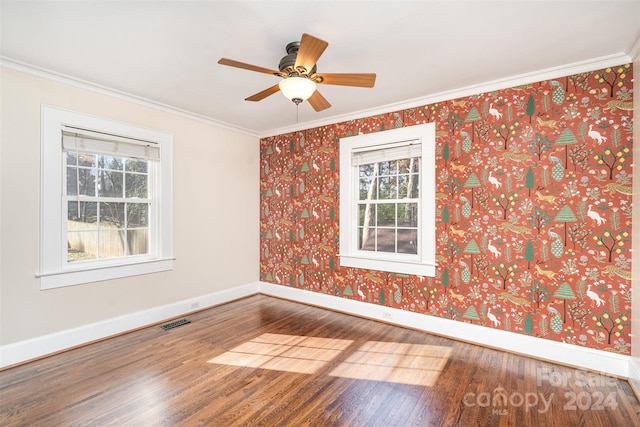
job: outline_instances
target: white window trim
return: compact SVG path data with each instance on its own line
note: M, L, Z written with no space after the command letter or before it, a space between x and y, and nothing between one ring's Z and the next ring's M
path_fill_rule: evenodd
M173 165L173 138L171 134L46 105L42 105L41 122L41 213L40 246L40 270L35 276L40 279L40 286L42 290L170 270L173 269ZM156 165L155 181L151 187L155 189L154 197L158 200L156 216L152 218L152 240L156 243L148 256L124 258L86 263L67 263L66 218L62 218L62 196L64 183L61 133L63 126L69 126L158 143L160 147L161 159Z
M435 277L436 267L435 255L436 249L435 229L435 122L420 125L348 137L340 139L340 266L351 267L415 275ZM381 146L417 140L421 143L420 194L419 212L420 250L419 255L386 254L385 253L357 250L357 238L358 210L355 202L358 194L358 168L352 164L352 153L368 149L375 149Z

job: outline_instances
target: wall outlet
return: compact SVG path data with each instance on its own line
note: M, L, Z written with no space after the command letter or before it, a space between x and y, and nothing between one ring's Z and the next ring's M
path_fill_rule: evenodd
M195 302L191 304L191 309L194 310L199 308L199 302Z
M382 316L384 319L388 320L392 320L392 313L388 311L383 311Z

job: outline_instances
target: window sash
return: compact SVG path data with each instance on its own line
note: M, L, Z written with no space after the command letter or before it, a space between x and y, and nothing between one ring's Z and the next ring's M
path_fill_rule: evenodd
M357 214L357 240L356 251L374 252L388 255L392 257L399 256L414 256L419 259L423 249L419 242L420 228L420 197L400 197L400 177L416 177L416 191L419 191L420 167L416 166L416 171L411 170L407 173L401 172L400 165L395 165L394 169L381 174L382 164L392 162L400 162L407 159L410 165L419 164L422 154L422 146L419 141L405 142L379 145L374 147L364 147L357 151L352 151L352 159L353 177L356 182L355 186L359 191L358 197L353 200L354 206L352 207ZM407 207L414 204L417 217L414 224L410 225L405 224L402 218L401 206ZM380 216L379 206L393 206L393 212L388 212L388 219L393 223L379 224ZM388 179L393 190L387 197L382 197L381 179ZM364 183L361 170L362 166L373 166L372 175L365 178ZM368 195L363 198L363 184L369 187L364 189ZM412 250L400 250L408 245ZM388 246L392 243L389 239L393 240L393 247ZM415 233L410 236L407 231ZM391 187L386 190L391 191Z
M397 206L403 204L416 204L418 212L421 212L421 206L422 202L420 198L412 198L400 199L396 198L384 199L360 199L356 197L352 200L352 208L355 218L352 224L356 231L355 237L357 242L354 246L354 252L369 256L373 254L390 259L398 259L418 261L422 259L422 254L425 249L418 238L416 253L400 252L397 249L398 240L396 235L396 245L394 251L388 251L379 249L376 245L374 250L362 248L359 240L360 231L367 227L365 224L361 224L359 216L360 207L370 205L374 206L381 205L396 205L396 213L393 226L381 226L378 222L377 214L374 215L373 222L369 227L374 231L380 229L392 229L396 234L398 230L417 230L417 235L421 236L422 220L420 213L418 216L416 226L404 226L398 225L398 213ZM354 174L355 181L353 185L357 188L359 181L356 170L358 166L354 166Z
M95 196L81 195L79 191L74 195L66 195L67 183L69 177L66 156L63 149L63 171L65 184L63 188L65 193L62 197L62 218L68 219L63 227L64 239L68 242L75 236L77 240L82 233L93 233L95 241L95 254L90 251L88 253L96 256L89 259L71 259L69 255L71 247L67 248L66 256L63 261L63 265L76 265L80 262L84 264L91 263L101 263L106 260L148 257L155 253L152 218L157 207L153 194L152 184L154 180L155 164L148 163L145 174L148 178L147 185L152 186L147 189L147 198L126 197L124 181L121 196L100 196L96 189ZM69 219L69 202L86 203L96 203L97 219L95 229L85 229L71 230L67 227ZM99 207L103 204L113 204L111 203L122 204L124 225L116 228L102 226L105 217ZM115 250L114 247L108 246L104 247L101 242L106 235L115 231L124 233L126 244L123 245L122 254L113 256L105 256L101 253L103 248L109 253ZM129 204L144 204L148 206L146 226L131 226L128 216ZM147 233L145 250L129 253L128 241L130 232L134 232L145 229ZM121 152L117 152L117 157L123 159L123 174L125 162L131 157L123 157ZM84 169L99 171L97 164ZM99 154L84 150L88 154ZM75 165L76 171L81 166Z

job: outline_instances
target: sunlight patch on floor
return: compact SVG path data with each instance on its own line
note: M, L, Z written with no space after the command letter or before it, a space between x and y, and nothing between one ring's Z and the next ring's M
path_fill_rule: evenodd
M263 334L224 353L208 361L208 363L213 363L292 372L310 374L314 373L336 357L354 341L348 340L312 337L277 334Z
M451 354L451 347L391 342L369 341L347 355L345 359L329 373L329 376L426 386L432 386L444 368ZM336 339L266 333L242 344L208 361L208 363L283 371L307 374L313 374L341 355L353 342L353 340Z
M381 381L414 385L433 386L451 354L450 347L427 345L371 341L366 343L348 356L346 360L333 370L329 375L333 376L367 380Z

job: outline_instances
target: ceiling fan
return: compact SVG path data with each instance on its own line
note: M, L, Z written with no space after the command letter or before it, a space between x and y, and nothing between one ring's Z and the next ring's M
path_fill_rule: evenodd
M297 105L306 100L308 101L315 111L321 111L332 106L319 92L316 88L316 84L323 84L372 88L375 84L376 74L372 73L317 73L316 62L328 46L327 42L305 33L300 41L289 43L286 47L287 55L282 58L279 64L278 71L225 58L221 58L218 62L220 64L273 75L284 78L279 83L244 99L248 101L260 101L273 94L280 91L289 99Z

